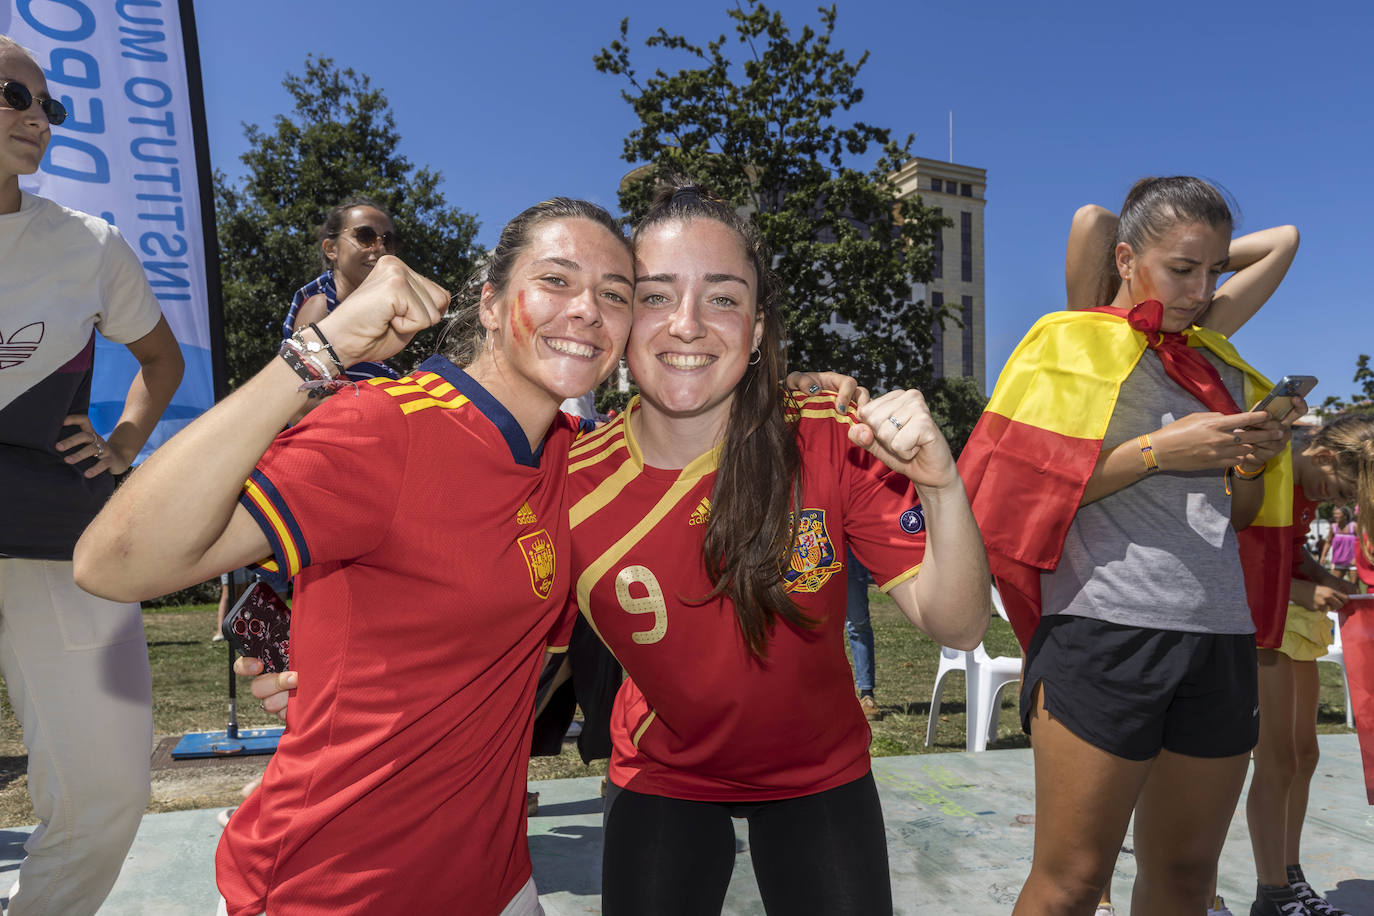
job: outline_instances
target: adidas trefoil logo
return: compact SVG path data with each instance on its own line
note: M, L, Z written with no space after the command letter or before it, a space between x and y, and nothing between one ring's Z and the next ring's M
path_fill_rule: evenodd
M516 515L516 522L521 525L530 525L535 524L537 520L535 515L527 502L521 506Z
M692 512L689 521L689 526L693 526L704 525L709 521L711 509L709 498L703 497L700 502Z

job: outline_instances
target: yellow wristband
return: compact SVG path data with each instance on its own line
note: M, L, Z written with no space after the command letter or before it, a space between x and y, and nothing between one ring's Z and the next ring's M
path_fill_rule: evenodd
M1265 470L1264 465L1254 471L1247 472L1238 464L1232 467L1233 474L1239 479L1244 480L1252 480L1262 476Z
M1157 471L1159 468L1157 461L1153 453L1153 447L1149 435L1147 434L1139 437L1137 441L1142 459L1144 463L1147 473Z

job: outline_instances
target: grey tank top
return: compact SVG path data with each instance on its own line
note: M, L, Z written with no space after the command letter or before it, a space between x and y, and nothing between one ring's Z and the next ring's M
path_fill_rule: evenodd
M1160 471L1078 510L1071 525L1057 569L1041 574L1042 615L1069 614L1125 625L1168 630L1222 634L1245 634L1255 632L1245 594L1236 536L1229 519L1230 505L1222 470ZM1148 349L1122 385L1102 446L1107 450L1192 413L1208 410L1168 377L1155 353ZM1242 399L1242 375L1204 350L1238 404Z

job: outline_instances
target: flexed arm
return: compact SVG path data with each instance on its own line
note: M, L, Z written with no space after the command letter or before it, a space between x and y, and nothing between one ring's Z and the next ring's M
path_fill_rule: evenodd
M850 427L849 440L869 451L890 468L905 475L916 487L926 518L926 547L919 574L892 588L889 594L916 627L944 646L972 651L983 638L991 616L990 575L985 548L949 447L919 391L892 391L857 408L859 422Z
M116 600L131 601L169 592L263 558L270 552L267 538L238 500L240 488L278 433L307 402L300 378L284 360L275 358L255 377L156 451L116 493L79 539L74 556L76 582L89 592ZM447 293L394 258L384 258L346 303L318 324L345 365L395 354L417 331L434 324L448 303ZM309 341L315 332L307 331L302 336Z

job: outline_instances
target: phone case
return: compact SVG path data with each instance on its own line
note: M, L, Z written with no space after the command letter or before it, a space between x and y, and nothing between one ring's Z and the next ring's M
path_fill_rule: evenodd
M290 642L290 608L267 583L260 580L250 586L226 615L222 627L223 634L240 656L260 659L266 672L280 672L288 669Z

